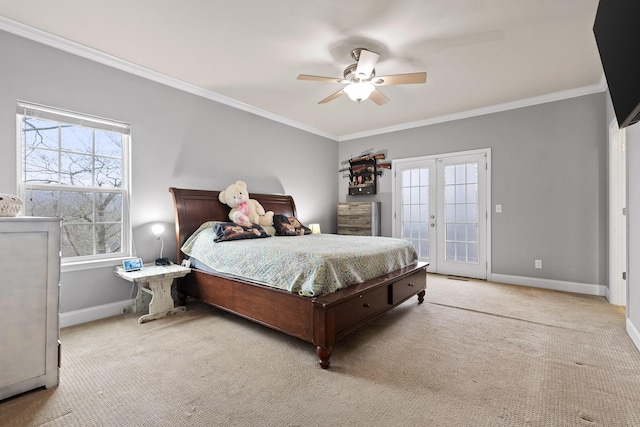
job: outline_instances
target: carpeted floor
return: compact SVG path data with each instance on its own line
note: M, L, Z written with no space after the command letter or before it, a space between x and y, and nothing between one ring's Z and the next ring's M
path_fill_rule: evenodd
M477 281L464 281L429 275L426 302L420 306L414 298L335 344L330 370L319 369L314 346L199 303L191 303L184 314L139 325L135 313L62 329L62 365L60 385L52 390L37 390L0 402L0 426L215 426L219 425L270 426L640 426L640 355L625 331L624 309L608 304L603 298Z

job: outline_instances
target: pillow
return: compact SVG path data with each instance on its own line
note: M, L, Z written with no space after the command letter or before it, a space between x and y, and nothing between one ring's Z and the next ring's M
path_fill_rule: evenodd
M262 227L265 231L265 232L271 236L275 236L276 235L276 231L274 227L275 226L269 225L271 226L263 225Z
M247 239L271 237L259 224L242 225L231 222L216 223L214 227L215 236L214 241L218 242Z
M300 223L297 218L293 217L288 217L284 215L276 214L273 218L274 226L276 230L276 235L283 236L295 236L302 235L311 234L311 230L305 226Z

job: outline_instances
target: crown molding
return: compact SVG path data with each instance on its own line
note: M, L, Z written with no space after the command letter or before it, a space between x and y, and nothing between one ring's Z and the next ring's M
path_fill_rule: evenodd
M5 31L108 66L183 91L292 127L338 142L373 136L483 115L581 96L605 91L607 86L604 74L597 84L501 104L485 107L384 128L374 129L369 131L338 136L303 124L241 102L183 81L121 59L97 50L4 17L0 15L0 29Z
M425 126L489 114L562 100L602 92L606 90L606 82L603 76L597 84L553 93L495 105L432 118L389 127L376 129L364 132L345 135L339 137L338 141L343 141L367 137Z
M183 81L121 59L100 51L52 34L9 19L0 15L0 29L27 39L64 51L143 78L211 100L277 122L314 134L337 141L337 136L255 107L227 97L209 90L204 89Z

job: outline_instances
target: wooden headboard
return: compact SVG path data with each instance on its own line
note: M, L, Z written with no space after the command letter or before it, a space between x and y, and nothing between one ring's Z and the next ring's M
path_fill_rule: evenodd
M176 259L179 264L184 257L180 249L188 237L196 231L200 225L208 221L230 221L228 216L230 209L227 205L220 202L218 198L219 191L184 189L170 187L169 190L173 197L176 229ZM266 211L272 211L276 214L281 214L287 216L297 216L293 197L286 195L250 193L250 197L260 202Z

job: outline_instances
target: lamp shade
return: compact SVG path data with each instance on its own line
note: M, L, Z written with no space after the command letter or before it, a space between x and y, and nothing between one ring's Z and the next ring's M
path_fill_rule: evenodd
M347 85L344 89L344 91L353 101L360 102L367 99L376 87L372 83L368 82L359 82Z
M161 224L154 224L151 229L152 233L154 234L156 238L159 238L162 234L164 230L164 226Z

